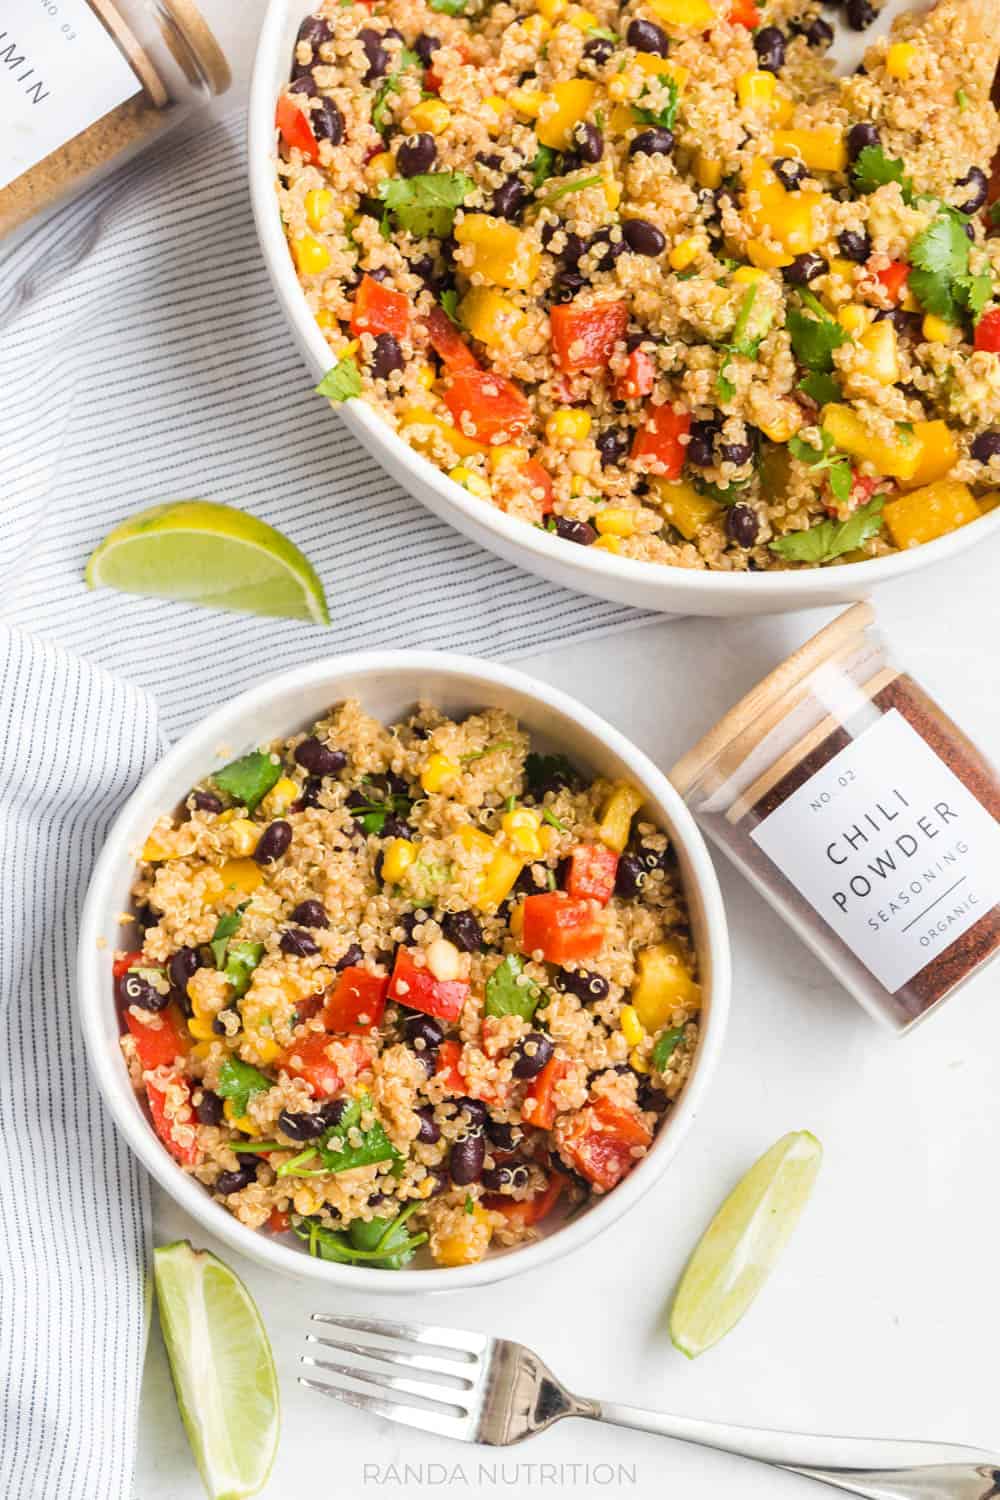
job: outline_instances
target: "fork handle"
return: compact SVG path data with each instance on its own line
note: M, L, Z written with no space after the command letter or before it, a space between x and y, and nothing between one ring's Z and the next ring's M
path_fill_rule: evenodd
M622 1426L643 1430L767 1463L874 1500L992 1500L1000 1495L1000 1456L962 1445L917 1441L887 1440L788 1433L715 1423L611 1402L585 1402L581 1415Z

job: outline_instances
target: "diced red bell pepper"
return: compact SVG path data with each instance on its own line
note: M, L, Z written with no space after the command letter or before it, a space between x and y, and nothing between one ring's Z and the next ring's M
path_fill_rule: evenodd
M124 1017L128 1029L135 1040L137 1056L144 1071L153 1071L159 1067L172 1065L178 1057L186 1056L190 1043L183 1018L178 1007L171 1005L157 1015L154 1022L147 1023L133 1014L130 1008L125 1008Z
M565 892L557 891L527 897L523 904L522 950L527 953L541 952L544 959L556 964L593 957L601 947L604 935L603 925L591 909L589 901L573 898Z
M355 295L350 324L351 333L356 337L365 332L375 335L387 333L399 338L405 338L409 332L410 318L410 300L403 294L385 286L370 275L365 273Z
M278 101L276 111L276 125L286 145L290 148L294 147L299 149L305 159L310 162L317 162L319 158L319 147L307 114L302 110L286 95L282 95Z
M434 350L449 369L453 371L481 369L479 363L471 349L443 308L435 306L426 316L424 323L428 338Z
M604 1192L616 1186L636 1163L631 1151L637 1146L648 1147L652 1137L638 1116L613 1105L604 1098L595 1101L581 1111L564 1137L561 1150L578 1172Z
M731 24L743 26L749 30L755 29L760 25L761 15L754 0L735 0L730 9L728 17Z
M507 1085L494 1087L468 1079L461 1069L462 1043L449 1039L441 1043L437 1051L435 1067L435 1076L442 1079L450 1090L456 1094L476 1098L490 1104L504 1103L511 1091Z
M908 263L900 261L893 261L887 266L875 272L875 276L892 300L898 302L902 296L912 267Z
M166 1111L167 1092L148 1082L146 1090L150 1113L156 1133L175 1159L186 1165L196 1164L201 1158L201 1152L196 1139L180 1139L176 1133L177 1122L173 1116L168 1118ZM183 1089L187 1102L190 1102L190 1087L186 1079L178 1077L170 1083L171 1089Z
M689 433L691 418L689 413L676 411L668 402L660 405L650 405L636 433L630 457L645 470L668 479L680 478L685 459L686 447L682 441Z
M573 302L553 307L550 312L551 336L556 362L564 374L579 370L595 370L606 368L616 345L624 338L629 319L628 308L623 301L613 301L587 307L579 307Z
M351 966L341 972L326 1001L323 1018L327 1030L335 1033L366 1032L382 1022L389 982L388 977L374 975L364 968Z
M370 1053L360 1042L354 1039L341 1041L327 1033L313 1032L293 1043L277 1060L276 1068L303 1080L311 1089L314 1096L324 1098L338 1096L370 1063Z
M131 968L142 963L144 956L141 950L136 950L127 953L114 960L112 970L114 979L120 979Z
M482 1201L484 1209L503 1213L512 1227L529 1227L543 1220L554 1208L568 1180L560 1173L553 1173L545 1187L528 1200L516 1200L500 1194L485 1196Z
M281 1233L287 1231L290 1226L290 1216L288 1210L273 1208L266 1222L266 1228L273 1233Z
M994 308L984 313L976 325L974 336L974 348L978 351L1000 353L1000 308Z
M595 900L603 906L607 904L614 892L619 855L604 845L579 845L570 852L566 889L571 897L584 900Z
M646 396L652 392L655 381L656 364L653 358L646 350L636 349L629 354L625 372L616 382L614 388L614 396L616 400L631 400Z
M517 473L530 497L537 507L540 514L544 516L551 513L554 507L554 488L551 475L537 460L529 459L517 467Z
M509 380L487 371L462 369L456 372L449 387L443 394L443 400L459 430L482 443L491 444L506 442L522 433L531 421L531 407L521 391Z
M417 968L409 950L401 946L397 951L388 991L389 997L404 1006L452 1023L458 1019L470 989L469 982L464 980L437 980L428 968Z
M555 1092L558 1085L566 1076L569 1071L569 1062L555 1054L532 1082L526 1092L523 1109L525 1121L535 1127L545 1130L550 1129L558 1112L555 1100Z

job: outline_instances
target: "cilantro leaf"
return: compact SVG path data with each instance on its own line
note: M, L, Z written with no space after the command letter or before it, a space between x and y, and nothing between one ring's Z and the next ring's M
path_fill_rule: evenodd
M973 320L976 322L993 293L992 278L986 273L980 273L969 277L963 288L965 294L967 309Z
M533 176L533 185L536 190L550 177L554 175L558 153L552 148L541 144L531 165Z
M840 400L842 394L840 385L836 378L831 374L818 371L814 371L800 382L798 388L819 406Z
M352 355L345 355L340 358L337 364L330 369L315 389L315 393L335 402L342 402L360 395L362 387L360 371Z
M769 544L772 551L789 561L823 564L856 549L881 530L883 497L878 495L844 522L828 519L804 531L788 533L773 540Z
M717 375L716 384L718 393L723 401L732 400L736 389L727 372L730 360L734 355L754 359L771 320L769 313L766 324L756 335L749 335L748 329L756 298L758 287L756 283L750 286L741 303L734 325L730 340L721 347L724 356Z
M372 123L381 134L390 122L390 104L392 95L400 93L403 74L408 70L421 65L419 56L409 48L404 47L400 54L400 64L396 71L381 81L375 94L371 114Z
M221 1097L232 1101L234 1111L237 1116L245 1115L249 1098L255 1093L269 1090L272 1086L270 1080L255 1068L234 1056L230 1056L220 1067L216 1091Z
M210 943L217 968L222 968L225 963L225 958L228 941L238 930L243 912L249 906L249 901L244 901L236 907L233 912L225 914L219 918Z
M281 777L281 765L274 762L269 754L263 751L254 751L225 765L213 774L212 781L237 803L242 804L251 814L262 799Z
M913 193L912 182L904 173L902 160L888 157L880 145L865 146L859 154L852 168L852 179L855 190L859 193L866 194L874 192L881 186L895 182L900 184L904 201L908 203L912 201Z
M457 324L458 320L457 314L458 294L454 288L444 289L440 294L439 301L441 306L452 322Z
M385 203L387 212L393 215L401 228L420 238L431 236L442 239L451 231L455 211L475 185L471 178L460 172L438 172L385 180L379 184L379 195Z
M400 1154L389 1139L379 1120L363 1130L359 1125L363 1114L371 1110L372 1102L369 1094L351 1099L335 1125L329 1127L317 1141L278 1168L277 1176L316 1176L345 1171L387 1160L395 1162L401 1159ZM321 1166L309 1165L318 1158ZM352 1137L357 1139L357 1144L352 1143Z
M961 281L968 273L969 243L961 223L953 214L943 213L910 243L909 255L912 266L908 283L910 290L927 311L949 321L956 321L960 313Z
M679 91L677 83L673 77L665 75L657 75L656 81L666 89L668 97L667 105L660 109L653 109L640 105L633 105L633 113L640 123L672 129L676 121L679 103Z
M667 1065L673 1052L684 1037L684 1027L665 1029L658 1037L653 1048L651 1059L654 1068L661 1073Z
M543 994L538 985L534 984L521 985L518 981L524 970L524 961L519 955L509 954L503 960L490 977L486 984L484 1009L486 1014L492 1016L517 1015L526 1020L531 1020Z
M793 307L788 309L786 316L786 325L797 361L811 371L827 374L833 371L833 351L849 339L849 334L832 318L827 314L818 300L806 294L808 307L817 316L809 316L805 311Z
M241 998L249 987L252 975L263 955L264 946L261 942L241 941L229 943L226 951L225 978L234 989L234 998Z
M456 16L464 14L467 0L429 0L429 7L434 13Z

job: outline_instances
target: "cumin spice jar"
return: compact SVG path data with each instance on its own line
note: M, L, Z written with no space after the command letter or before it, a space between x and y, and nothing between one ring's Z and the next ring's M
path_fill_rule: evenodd
M871 1014L902 1033L979 972L1000 950L1000 782L992 766L941 708L893 658L875 627L872 606L858 603L829 624L754 688L673 768L670 777L704 831Z
M192 0L8 0L0 5L0 117L5 125L0 139L0 238L128 159L231 83L225 56Z

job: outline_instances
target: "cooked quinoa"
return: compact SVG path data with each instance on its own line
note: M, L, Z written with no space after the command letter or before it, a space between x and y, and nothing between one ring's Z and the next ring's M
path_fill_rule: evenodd
M319 389L336 401L360 395L412 445L482 501L575 543L678 567L757 571L872 558L933 539L984 514L1000 481L1000 248L987 207L989 170L1000 136L990 91L1000 43L1000 0L945 0L926 16L899 18L890 38L873 42L858 73L838 79L824 56L833 32L814 4L789 0L591 0L499 0L325 0L299 30L289 86L278 103L280 206L302 288L338 362ZM875 14L867 0L850 0L847 19L860 27Z
M466 1264L535 1236L541 1219L573 1212L617 1184L644 1155L684 1085L697 1047L700 994L683 897L667 837L642 817L642 794L628 784L591 779L562 756L530 753L528 737L511 716L491 708L454 723L427 704L388 729L345 700L309 731L230 762L192 791L179 815L159 818L144 844L133 894L142 944L114 960L124 1056L165 1148L245 1225L294 1234L325 1259L394 1268L421 1254L442 1265Z

